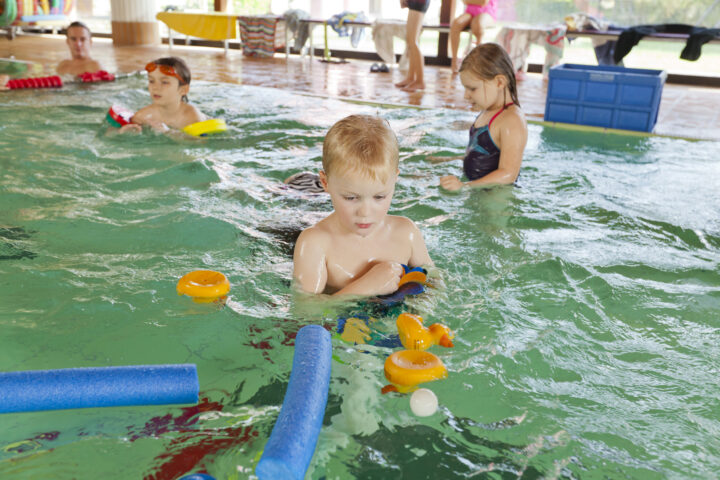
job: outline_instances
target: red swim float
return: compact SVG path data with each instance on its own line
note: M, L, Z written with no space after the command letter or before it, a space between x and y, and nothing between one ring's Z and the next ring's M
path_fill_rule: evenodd
M112 105L107 113L106 118L110 124L116 127L120 127L131 123L131 120L135 113L124 107L117 105Z

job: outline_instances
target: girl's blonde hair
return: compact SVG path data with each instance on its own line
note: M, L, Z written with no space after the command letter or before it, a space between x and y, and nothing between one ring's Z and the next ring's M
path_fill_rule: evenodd
M515 105L520 106L517 94L517 90L515 74L511 59L506 52L500 45L493 43L485 43L477 46L464 58L460 68L460 72L467 71L484 80L490 80L494 78L498 75L502 75L506 77L512 101Z
M375 180L385 181L398 171L399 157L399 151L397 139L388 122L380 117L368 115L351 115L335 123L328 132L323 143L322 163L324 172L328 176L341 171L350 172L355 172Z

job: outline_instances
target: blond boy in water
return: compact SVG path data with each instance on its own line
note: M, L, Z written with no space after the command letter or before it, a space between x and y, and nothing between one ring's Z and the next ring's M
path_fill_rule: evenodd
M334 209L329 216L301 233L296 244L294 254L294 280L301 290L310 293L325 293L337 295L380 295L395 292L403 272L402 263L414 267L432 264L421 233L415 224L408 218L388 214L398 175L399 154L397 140L387 121L375 116L363 115L352 115L339 121L328 131L323 146L323 169L319 174L324 190L329 193Z

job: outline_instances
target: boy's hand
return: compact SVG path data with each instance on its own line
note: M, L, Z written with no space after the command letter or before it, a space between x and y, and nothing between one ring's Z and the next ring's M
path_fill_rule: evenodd
M382 262L373 266L363 277L363 282L367 282L367 284L372 291L367 294L381 295L393 293L397 291L399 282L404 272L402 265L396 262Z
M123 134L128 132L137 133L142 133L142 126L137 124L130 123L125 125L124 125L119 129L119 133Z
M152 130L158 133L165 133L169 131L170 130L168 126L163 122L159 121L152 121L150 124Z
M465 185L457 176L451 175L441 177L440 181L440 185L444 188L450 191L455 191L459 190L465 186Z

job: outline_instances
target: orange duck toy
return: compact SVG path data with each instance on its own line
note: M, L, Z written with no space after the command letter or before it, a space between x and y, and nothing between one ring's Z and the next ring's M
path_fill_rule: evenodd
M454 336L448 327L442 324L438 323L433 324L428 327L423 327L423 319L418 315L403 313L398 316L396 323L401 343L407 350L425 350L435 344L445 347L452 347L454 346L451 340Z
M393 391L403 393L408 393L415 390L418 384L429 382L447 377L447 369L437 356L425 350L435 344L445 347L454 347L451 339L453 335L449 328L444 325L436 323L428 327L424 327L422 317L413 314L401 313L396 321L401 343L407 350L395 352L386 359L384 369L386 378L392 383L386 386L380 391L384 394Z

